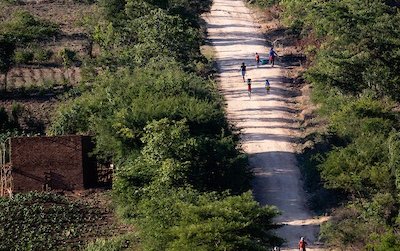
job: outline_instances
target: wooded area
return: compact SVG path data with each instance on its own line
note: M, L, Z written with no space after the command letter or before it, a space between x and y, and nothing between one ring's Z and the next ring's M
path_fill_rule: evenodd
M369 1L355 0L333 1L300 1L292 0L270 1L249 1L264 7L278 4L281 9L281 18L288 27L288 33L296 36L301 42L309 66L303 76L312 87L312 100L319 106L317 116L324 119L327 124L326 132L313 135L315 145L303 154L303 172L306 187L313 195L311 204L316 210L334 208L331 220L322 226L321 236L327 244L344 249L369 250L398 250L400 243L399 213L400 143L399 105L400 63L400 2L377 0Z
M98 0L99 9L82 22L90 39L98 50L92 58L83 59L82 84L73 88L65 94L63 103L57 110L47 133L51 135L78 134L94 134L97 155L113 162L116 168L113 185L113 192L119 217L138 228L141 249L149 250L263 250L283 242L269 230L279 227L271 221L279 213L276 208L259 206L249 191L252 174L247 164L247 159L239 146L237 133L226 120L222 100L214 82L210 77L213 72L213 63L199 51L205 40L205 32L200 15L209 9L211 1L187 0L158 1L154 0ZM100 240L89 246L89 250L111 249L121 249L121 236L107 240ZM3 40L14 46L18 34L12 33L13 39L4 32ZM65 62L75 62L68 53L64 53ZM137 237L133 235L131 243L136 243Z

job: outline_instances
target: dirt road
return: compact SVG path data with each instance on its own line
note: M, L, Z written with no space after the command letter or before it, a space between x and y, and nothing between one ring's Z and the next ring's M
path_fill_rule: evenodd
M242 141L244 149L250 156L250 164L254 169L256 176L253 187L255 197L262 204L276 205L283 213L276 221L286 224L277 233L287 240L286 251L295 248L300 237L305 236L310 246L314 245L319 228L317 220L313 219L312 215L305 206L305 198L295 157L293 146L297 128L293 116L294 110L288 105L287 88L282 82L282 70L279 65L273 68L262 64L258 69L255 65L254 55L257 51L263 58L267 58L269 49L265 47L265 41L249 10L244 4L242 0L215 0L211 12L206 17L208 28L209 37L216 51L216 57L220 72L220 89L226 98L228 118L237 126L242 129ZM243 81L240 74L240 66L243 61L247 64L247 78L252 78L253 92L250 99L247 94L247 86ZM265 78L271 82L271 91L267 95L264 85Z

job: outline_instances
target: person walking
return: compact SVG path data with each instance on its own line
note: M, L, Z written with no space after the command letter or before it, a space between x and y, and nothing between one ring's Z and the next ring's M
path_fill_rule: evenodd
M251 79L249 78L247 79L247 83L248 89L247 87L249 99L251 99L251 94L252 90L251 83Z
M246 66L244 62L243 62L240 68L241 73L243 80L243 82L245 82L246 70Z
M265 84L265 88L268 95L270 91L270 83L268 79L266 79Z
M273 47L271 47L269 54L269 60L272 67L274 67L275 59L277 56L278 58L278 54L275 52Z
M308 245L306 241L305 242L304 237L301 237L298 245L299 249L299 251L306 251L306 246Z
M256 63L257 69L259 67L260 59L260 57L258 53L256 51L255 56Z

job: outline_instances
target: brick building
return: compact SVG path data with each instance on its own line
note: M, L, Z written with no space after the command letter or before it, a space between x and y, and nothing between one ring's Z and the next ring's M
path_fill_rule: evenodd
M97 166L96 159L90 155L94 147L90 137L86 136L72 135L74 136L36 137L19 137L11 138L9 142L9 165L11 168L8 179L12 179L12 192L16 193L32 191L55 190L79 190L92 187L97 183Z

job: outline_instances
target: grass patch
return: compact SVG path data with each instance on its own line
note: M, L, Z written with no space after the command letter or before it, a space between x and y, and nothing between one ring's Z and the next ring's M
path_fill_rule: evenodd
M128 233L123 235L106 239L105 238L99 239L91 243L86 247L85 251L113 251L134 250L139 250L139 238L136 234L132 233Z

